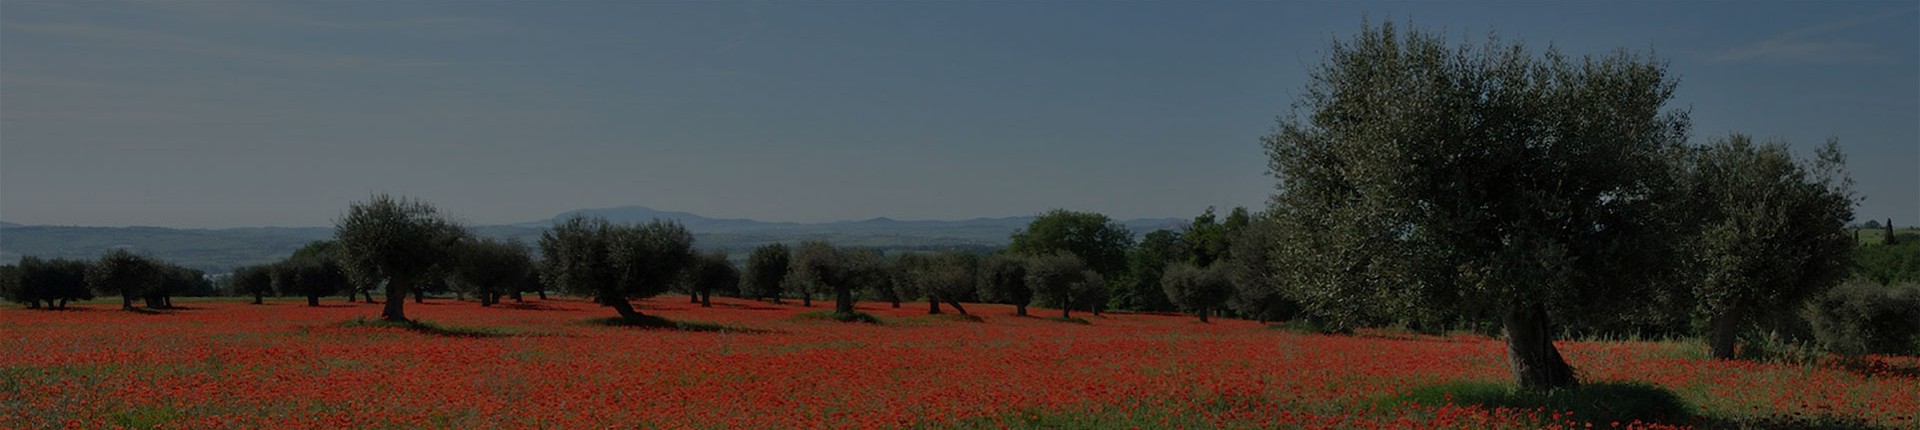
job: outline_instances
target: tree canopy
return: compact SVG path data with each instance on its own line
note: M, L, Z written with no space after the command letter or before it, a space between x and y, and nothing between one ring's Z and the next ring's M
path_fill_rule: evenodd
M1506 330L1511 368L1520 387L1539 389L1576 385L1575 375L1552 344L1552 313L1630 300L1639 286L1654 285L1671 258L1670 221L1660 215L1673 176L1670 159L1679 153L1690 125L1686 111L1666 110L1676 86L1661 60L1624 51L1597 57L1570 58L1553 49L1540 53L1492 38L1485 43L1451 47L1441 34L1401 29L1390 23L1364 26L1359 36L1334 42L1291 112L1263 141L1279 185L1270 210L1280 230L1278 256L1284 280L1312 311L1346 323L1360 322L1375 311L1410 314L1439 305L1496 309Z

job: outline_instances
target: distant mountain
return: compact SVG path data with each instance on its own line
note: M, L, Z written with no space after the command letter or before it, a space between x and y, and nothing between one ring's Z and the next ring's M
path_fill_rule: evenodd
M578 214L603 217L617 223L645 222L656 218L677 220L694 233L699 248L725 250L738 255L765 243L825 240L843 246L858 246L892 250L936 250L943 249L988 250L1006 245L1011 234L1034 220L1031 216L957 220L898 220L882 217L862 220L821 223L766 222L748 219L711 218L687 212L663 211L641 206L568 211L548 220L502 225L468 226L474 234L488 237L516 239L531 246L552 222ZM154 227L104 227L26 226L4 222L5 233L0 235L0 263L11 263L26 255L59 258L94 258L113 248L127 248L178 264L218 273L238 266L278 261L307 243L332 237L332 227L277 228L177 229ZM1162 228L1178 228L1187 222L1173 217L1121 221L1137 236Z
M22 225L8 222L0 221L0 228L5 228L22 227Z

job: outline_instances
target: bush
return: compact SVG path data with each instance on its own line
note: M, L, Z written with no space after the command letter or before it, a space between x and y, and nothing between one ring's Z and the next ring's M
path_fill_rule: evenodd
M1855 280L1827 292L1809 303L1805 312L1816 340L1823 349L1843 355L1880 354L1912 354L1920 351L1914 343L1920 339L1920 284L1906 284L1889 287L1859 280Z

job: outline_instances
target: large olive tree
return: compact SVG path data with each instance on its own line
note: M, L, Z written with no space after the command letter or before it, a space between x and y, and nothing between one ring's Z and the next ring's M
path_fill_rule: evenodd
M588 218L577 215L558 223L543 234L539 242L542 258L539 270L548 285L570 293L590 297L597 303L614 308L623 319L635 320L644 316L632 307L630 300L650 297L668 291L696 261L692 234L677 221L656 219L641 225L615 225L602 218Z
M1554 318L1577 318L1596 307L1630 301L1671 263L1670 223L1661 214L1671 189L1672 165L1690 125L1686 112L1666 109L1676 86L1661 60L1623 51L1600 57L1570 58L1553 49L1541 53L1496 39L1455 47L1438 34L1402 30L1390 23L1364 27L1359 36L1334 42L1293 108L1262 141L1279 184L1270 209L1279 226L1277 257L1284 282L1312 311L1336 321L1360 321L1373 311L1412 313L1438 306L1492 310L1504 325L1510 369L1518 385L1529 390L1577 385L1575 375L1553 344Z
M1700 277L1691 284L1697 312L1707 321L1710 354L1717 359L1732 359L1736 335L1757 318L1796 312L1806 301L1841 283L1849 275L1854 239L1845 224L1852 219L1854 201L1844 169L1844 160L1836 142L1829 141L1812 161L1798 162L1784 143L1754 144L1747 135L1733 134L1696 150L1689 177L1696 214L1688 218L1700 222L1691 249L1693 267L1687 272Z
M441 215L436 208L422 201L382 194L350 206L347 214L336 222L335 235L337 257L348 274L360 285L384 285L387 298L381 317L389 321L407 321L404 311L405 298L409 291L428 281L428 277L452 258L455 246L465 234L464 229Z

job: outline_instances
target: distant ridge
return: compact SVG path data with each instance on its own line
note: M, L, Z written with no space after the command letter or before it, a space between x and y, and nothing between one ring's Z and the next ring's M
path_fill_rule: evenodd
M566 211L546 220L500 225L468 226L475 234L488 237L517 239L529 245L536 244L541 233L555 222L576 215L599 216L620 224L644 222L657 218L679 221L695 234L697 247L739 253L764 243L827 240L837 245L870 247L884 250L991 249L1005 246L1011 234L1030 223L1035 217L1025 216L955 220L901 220L885 217L822 223L769 222L735 218L712 218L688 212L658 210L643 206L620 207ZM6 233L0 235L0 265L14 262L26 254L54 258L94 258L112 248L127 248L190 267L220 273L237 266L278 261L310 241L331 238L333 227L257 227L214 229L181 229L142 226L126 227L33 226L0 222ZM1188 221L1180 218L1151 218L1119 221L1137 236L1159 229L1177 229Z

